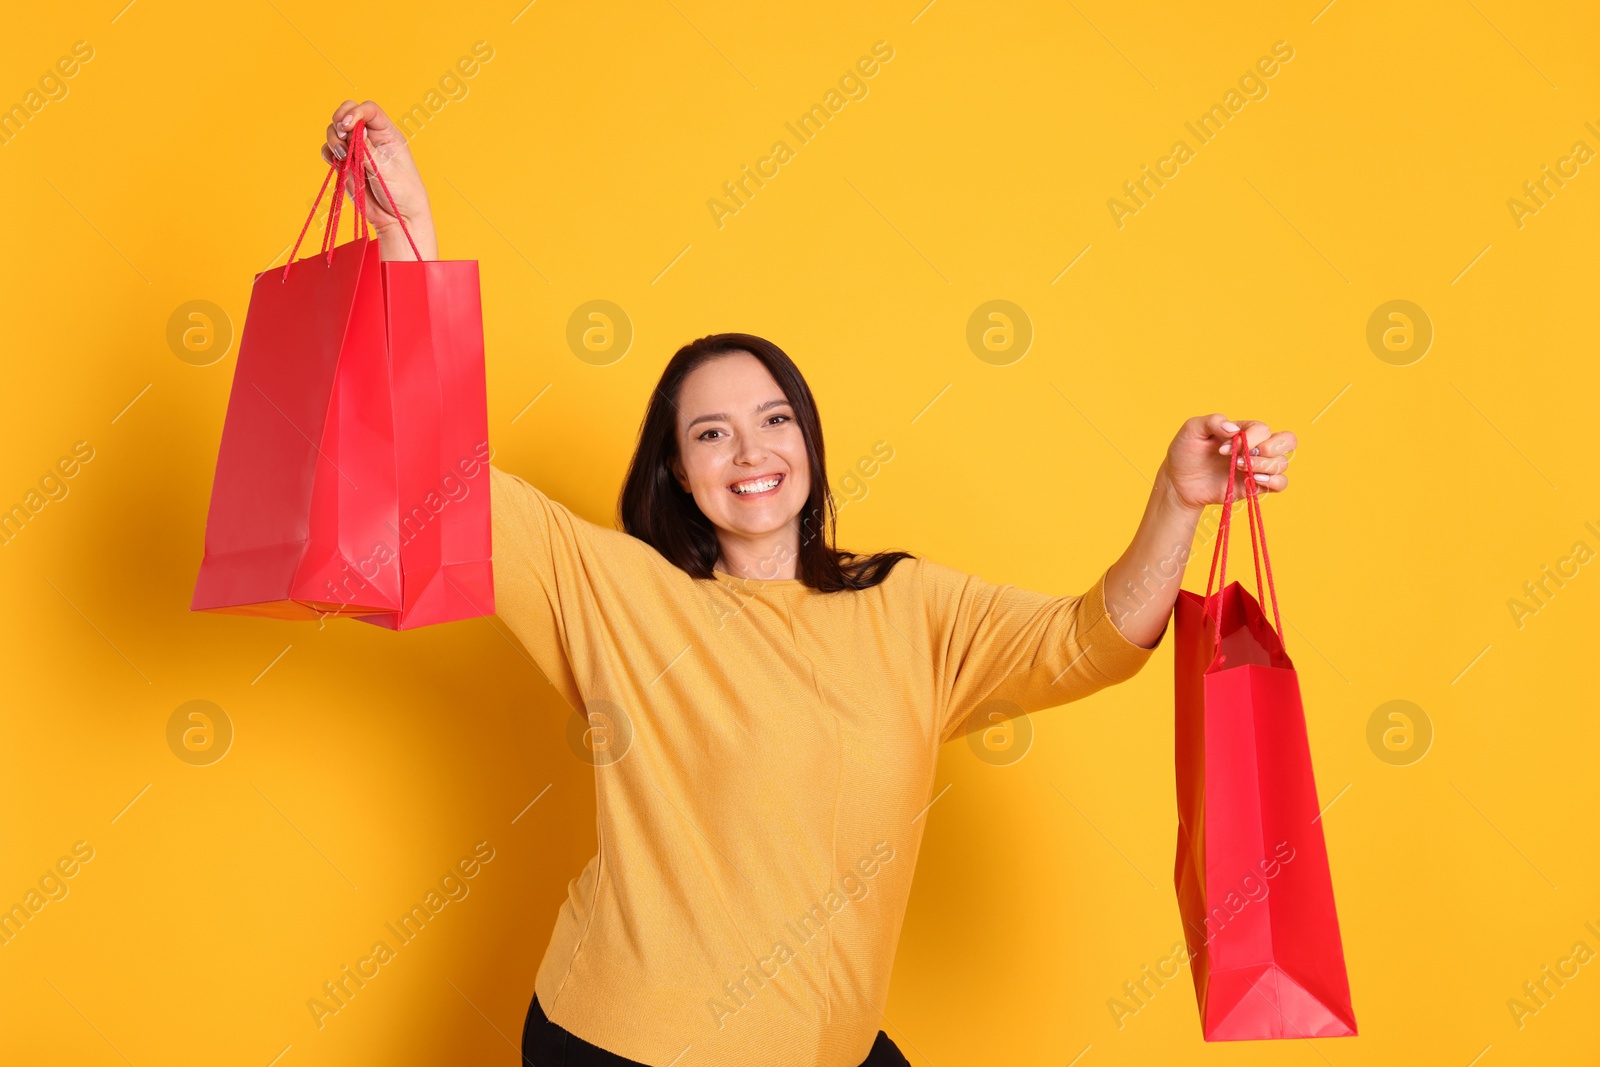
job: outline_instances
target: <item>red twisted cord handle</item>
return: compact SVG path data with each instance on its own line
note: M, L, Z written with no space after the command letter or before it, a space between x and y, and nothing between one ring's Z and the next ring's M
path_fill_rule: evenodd
M288 259L282 272L281 281L286 281L289 269L295 261L295 256L314 218L323 196L326 192L330 181L338 170L337 166L333 166L325 176L309 215L292 248Z
M353 237L369 238L366 176L362 162L371 159L376 177L392 209L395 201L365 139L364 124L358 123L352 129L345 158L332 165L321 186L305 223L292 247L281 277L284 282L332 179L338 176L337 191L331 205L320 251L325 254L325 262L330 266L343 204L346 181L353 167L360 167L361 181L353 182L351 193L354 212ZM417 260L423 260L402 215L395 209L394 214Z
M368 239L365 172L362 160L370 156L365 140L364 126L358 124L351 131L347 153L339 165L339 189L344 191L348 178L353 206L352 238ZM326 264L331 265L333 252L337 242L337 234L344 201L341 195L331 208L323 242ZM353 171L359 171L363 180L357 181L350 177Z
M1253 461L1244 431L1233 436L1229 457L1229 475L1224 495L1219 532L1206 592L1206 601L1210 599L1214 580L1219 591L1226 586L1226 568L1230 535L1235 473L1233 465L1240 456L1244 462L1244 484L1253 560L1257 582L1257 601L1261 600L1263 591L1262 568L1265 567L1265 584L1272 606L1280 644L1283 640L1283 628L1266 541L1258 487L1254 477ZM1220 649L1221 623L1219 602L1216 645Z
M367 196L368 188L363 164L359 162L353 164L359 175L359 180L352 181L352 193L356 217L359 221L362 239L369 238ZM369 153L364 132L364 125L358 125L352 132L351 138L355 147L351 155L363 160Z
M1228 541L1231 525L1231 508L1233 501L1233 486L1234 478L1232 466L1236 461L1237 438L1235 438L1235 449L1230 452L1229 461L1229 473L1222 503L1216 543L1206 589L1205 599L1209 601L1218 571L1219 560L1226 560Z
M1260 559L1256 562L1258 601L1261 585L1261 571L1264 566L1267 580L1266 585L1272 603L1276 628L1282 643L1283 627L1278 605L1264 529L1264 521L1261 510L1260 493L1254 482L1253 465L1247 456L1246 469L1250 482L1250 493L1248 499L1253 518L1252 529L1252 552L1254 561L1256 542L1255 534L1259 531Z
M365 150L364 127L358 126L351 130L346 157L340 162L339 187L343 193L348 179L354 212L352 227L352 239L366 236L365 217L366 209L364 199L365 181L357 182L350 178L352 170L362 169L361 161ZM323 246L326 264L331 265L333 251L337 243L337 233L344 202L342 195L332 207L325 232Z
M345 157L336 164L337 176L336 189L325 227L321 248L325 261L325 265L331 265L332 254L335 246L339 222L342 212L348 173L351 163L356 157L355 136L353 132Z

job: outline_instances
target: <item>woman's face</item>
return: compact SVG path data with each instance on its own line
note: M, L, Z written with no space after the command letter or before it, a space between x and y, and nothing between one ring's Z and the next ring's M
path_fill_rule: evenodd
M683 382L677 404L678 457L672 466L680 485L692 493L701 511L722 533L755 537L772 534L796 520L810 493L808 452L794 410L768 369L750 353L736 352L714 358L695 369Z

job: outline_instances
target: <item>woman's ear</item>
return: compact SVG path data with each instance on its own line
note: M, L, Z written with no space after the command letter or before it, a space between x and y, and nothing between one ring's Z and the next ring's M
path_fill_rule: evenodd
M669 469L679 484L682 489L686 492L692 492L689 487L686 476L682 468L680 457L675 456L668 462Z

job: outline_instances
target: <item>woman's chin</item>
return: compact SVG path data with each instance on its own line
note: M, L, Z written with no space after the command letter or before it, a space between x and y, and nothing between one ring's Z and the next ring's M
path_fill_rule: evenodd
M775 501L765 506L748 508L720 516L716 525L729 532L751 537L761 537L781 531L793 522L797 513L781 506Z

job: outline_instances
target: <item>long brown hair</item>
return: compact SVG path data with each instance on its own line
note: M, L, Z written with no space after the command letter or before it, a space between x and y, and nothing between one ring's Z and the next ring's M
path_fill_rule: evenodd
M649 402L619 500L619 518L625 532L650 544L665 558L695 578L711 579L720 550L714 526L675 479L669 463L678 456L677 429L678 400L683 383L690 373L708 361L737 351L751 354L767 368L792 406L807 448L811 490L800 515L800 541L797 574L804 584L825 592L869 588L883 581L901 559L914 558L911 553L896 550L864 555L834 548L836 509L827 481L823 435L815 400L801 372L786 353L770 341L745 333L720 333L703 337L681 347L667 364Z

